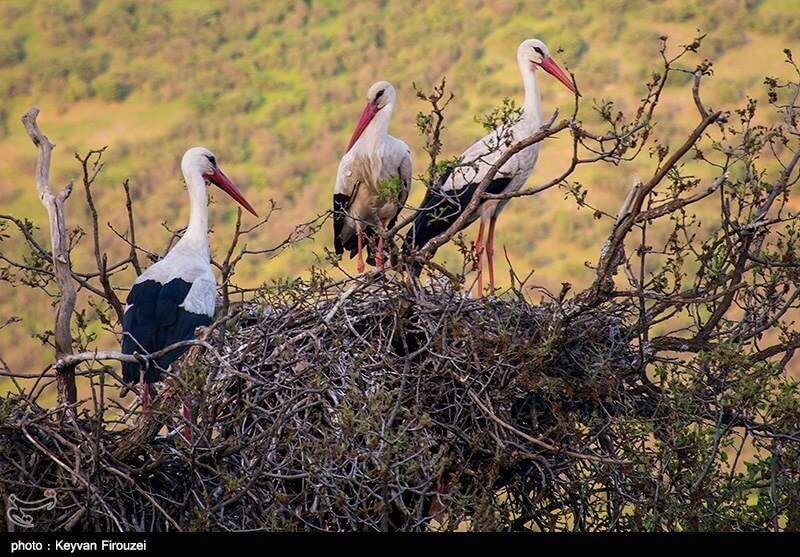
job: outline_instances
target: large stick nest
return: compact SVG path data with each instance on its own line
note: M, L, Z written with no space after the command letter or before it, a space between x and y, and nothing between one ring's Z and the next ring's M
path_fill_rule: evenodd
M413 285L399 278L380 276L337 284L328 280L272 287L211 333L219 353L196 349L185 358L171 385L197 408L191 443L186 443L171 427L134 457L121 461L113 452L124 432L110 431L87 409L76 419L57 420L57 414L18 397L5 399L0 419L0 487L21 499L36 500L47 487L59 493L57 511L37 516L37 528L176 530L314 529L337 530L423 529L432 527L490 529L547 528L550 512L605 493L632 489L625 479L631 448L616 438L621 416L637 411L631 400L643 399L622 315L613 311L587 312L565 323L557 303L534 306L512 293L498 299L476 300L454 289Z

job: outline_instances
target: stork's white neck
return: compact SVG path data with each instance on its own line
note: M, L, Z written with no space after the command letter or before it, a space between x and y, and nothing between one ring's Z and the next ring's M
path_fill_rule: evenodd
M383 145L388 135L388 129L391 117L394 107L394 103L390 103L376 113L373 119L364 131L359 140L358 145L359 150L373 151Z
M531 132L538 131L542 123L542 115L540 94L535 70L531 67L531 63L526 60L520 60L519 65L523 80L524 90L524 97L522 118L518 125Z
M208 223L207 188L203 174L199 170L184 174L190 201L190 217L189 224L182 238L178 244L209 257L210 259L210 251L208 241Z

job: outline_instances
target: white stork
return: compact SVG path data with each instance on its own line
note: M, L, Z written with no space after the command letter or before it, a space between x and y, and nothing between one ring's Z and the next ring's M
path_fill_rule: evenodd
M475 143L461 155L461 162L454 171L446 173L442 178L440 190L430 193L424 202L406 238L406 246L416 249L422 248L433 238L448 229L466 208L478 186L492 165L502 156L504 149L498 145L498 134L512 143L525 139L538 131L542 123L541 103L536 74L539 67L552 75L573 92L577 92L572 82L552 58L546 45L538 39L528 39L518 46L517 59L523 80L525 96L520 119L503 134L493 131ZM482 269L483 233L488 220L488 231L486 251L489 270L490 288L494 291L493 247L494 231L497 218L509 199L497 200L484 200L465 224L464 228L479 218L481 219L477 240L474 247L477 258L477 286L479 295L483 294ZM497 172L486 191L492 194L508 193L519 190L532 172L539 153L540 142L513 155Z
M371 241L376 234L375 229L379 227L382 232L392 227L409 194L411 185L412 167L410 151L406 143L388 134L389 123L396 101L396 91L388 81L378 81L368 89L367 103L339 166L334 191L333 209L334 213L334 244L336 253L340 255L347 249L351 257L358 254L358 273L364 273L363 247L365 235L368 241L368 263L383 265L383 235L378 233L377 248L373 256Z
M233 183L228 179L218 166L214 154L206 148L195 147L188 150L183 157L181 166L190 201L190 220L183 236L164 258L152 265L136 279L129 293L123 319L122 352L126 354L151 354L182 341L194 339L196 327L210 325L213 316L217 297L216 280L211 267L208 235L207 185L211 183L219 187L255 216L256 212ZM150 394L148 385L161 380L161 373L189 348L185 347L173 350L149 362L146 367L134 362L123 362L123 378L126 383L141 381L142 410L147 410ZM184 404L183 412L186 418L186 408Z

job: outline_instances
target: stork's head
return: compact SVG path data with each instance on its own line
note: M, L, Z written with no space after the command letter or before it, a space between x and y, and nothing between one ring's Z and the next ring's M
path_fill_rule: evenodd
M378 81L369 88L367 95L367 104L361 116L351 139L348 145L346 152L350 150L379 111L384 110L392 111L394 107L396 99L396 92L393 86L387 81Z
M551 56L548 47L541 41L537 39L529 39L522 42L518 48L518 61L521 68L528 66L534 71L540 67L548 73L552 75L567 87L571 92L578 93L571 80L563 70L562 70Z
M206 185L213 184L220 188L229 195L254 216L258 216L256 212L236 186L231 181L222 171L219 167L215 156L211 151L203 147L193 147L186 151L183 157L181 165L184 176L188 177L199 174L203 177Z
M387 81L378 81L369 88L367 95L367 101L371 104L375 106L378 111L390 105L394 105L396 98L396 92L393 86Z

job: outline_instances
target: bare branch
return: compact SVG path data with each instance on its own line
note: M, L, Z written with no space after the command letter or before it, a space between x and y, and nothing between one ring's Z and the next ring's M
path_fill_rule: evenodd
M70 326L72 314L76 301L76 288L72 278L67 229L64 205L72 190L72 181L56 196L51 188L49 175L52 150L55 145L41 132L36 121L40 109L34 107L23 115L22 121L28 134L38 151L38 157L36 169L36 182L40 201L47 211L49 219L54 271L60 294L60 298L56 311L54 335L56 359L72 354L73 349ZM72 405L77 401L77 396L73 366L66 366L59 371L59 401L61 405Z

